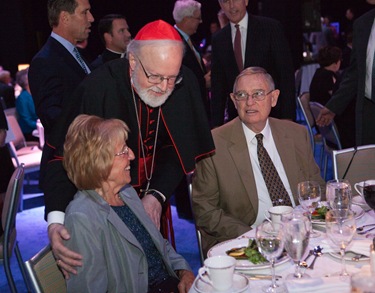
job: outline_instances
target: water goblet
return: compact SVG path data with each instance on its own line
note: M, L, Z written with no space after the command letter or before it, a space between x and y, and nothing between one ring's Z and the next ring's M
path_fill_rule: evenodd
M310 237L310 225L309 218L301 214L300 214L287 221L283 223L284 227L284 234L285 248L290 258L294 261L295 265L295 270L294 274L289 274L285 279L290 279L299 278L297 279L306 278L310 278L310 276L304 273L305 268L301 272L301 265L302 261L306 255Z
M340 248L341 262L341 271L332 275L338 275L342 277L347 277L351 275L346 271L345 258L345 252L346 248L351 242L355 234L356 230L356 224L354 212L345 208L340 210L331 210L327 212L326 217L326 231L327 235L332 242Z
M312 215L315 210L319 205L319 203L321 200L321 189L319 183L318 183L314 181L306 181L298 183L298 191L299 203L301 204L302 208L309 212L310 222L312 218ZM311 230L310 237L312 238L321 236L319 235L321 234L317 232L312 229Z
M283 224L279 224L277 228L274 227L273 223L268 221L264 221L263 223L256 227L256 240L258 248L260 252L271 264L272 283L269 286L267 285L262 288L263 292L270 292L281 293L288 292L284 284L277 284L275 276L275 262L276 258L280 256L284 248L283 231Z
M342 179L335 179L327 182L326 187L326 197L328 202L331 209L349 209L351 208L352 196L351 186L348 180Z

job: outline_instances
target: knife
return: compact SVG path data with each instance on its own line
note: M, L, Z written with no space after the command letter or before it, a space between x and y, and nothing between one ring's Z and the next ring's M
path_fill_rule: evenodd
M245 272L239 272L239 274L241 274L247 277L248 279L253 280L270 280L272 279L272 275L264 274L256 274ZM281 277L283 276L278 275L275 276L276 280L283 278Z

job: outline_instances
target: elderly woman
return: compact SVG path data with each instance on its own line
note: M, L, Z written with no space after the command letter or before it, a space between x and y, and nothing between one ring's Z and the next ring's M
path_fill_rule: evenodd
M188 264L171 246L162 236L146 213L136 191L129 184L131 180L130 173L130 164L134 157L134 152L125 144L128 137L128 127L123 121L116 119L105 120L95 116L79 115L69 127L64 146L64 155L63 164L71 181L75 184L78 190L73 201L68 206L65 217L65 224L71 236L66 243L67 247L80 253L83 257L83 266L78 268L78 275L72 275L67 281L68 292L187 292L194 281L194 276Z

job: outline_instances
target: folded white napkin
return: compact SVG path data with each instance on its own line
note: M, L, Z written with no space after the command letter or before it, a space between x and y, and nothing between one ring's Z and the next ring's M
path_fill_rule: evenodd
M343 293L347 293L351 292L351 287L348 281L343 281L338 277L326 277L322 278L316 278L304 279L290 280L285 282L289 293L313 292L326 293L338 292Z
M372 244L372 240L368 239L356 239L351 242L351 243L346 249L347 252L353 252L359 254L365 255L369 257L370 255L370 245ZM323 253L335 252L339 252L339 247L335 245L330 241L325 239L321 241L321 245L320 245L323 249Z

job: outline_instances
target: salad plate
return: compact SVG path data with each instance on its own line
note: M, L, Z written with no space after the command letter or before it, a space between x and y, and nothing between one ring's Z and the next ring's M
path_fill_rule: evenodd
M249 238L241 237L239 238L233 239L222 242L214 246L208 251L207 256L210 257L220 255L228 255L227 252L231 250L236 248L247 247L249 243ZM252 270L265 269L270 267L270 263L267 261L263 263L255 264L251 262L247 259L237 259L235 270ZM284 253L275 261L275 266L280 265L288 261L289 257Z

